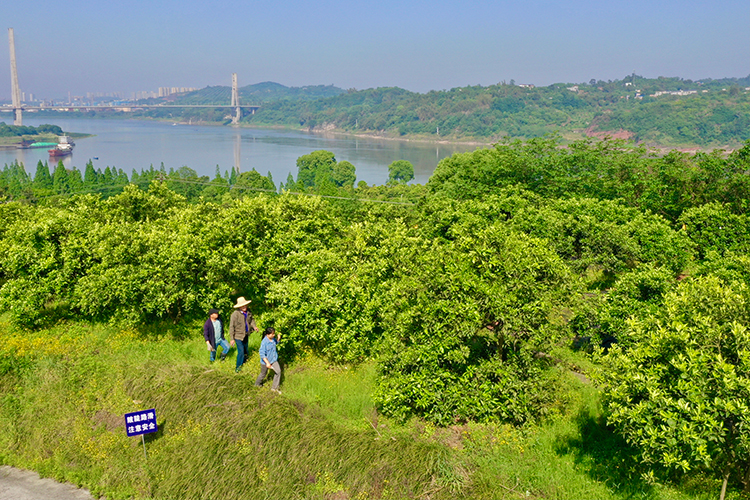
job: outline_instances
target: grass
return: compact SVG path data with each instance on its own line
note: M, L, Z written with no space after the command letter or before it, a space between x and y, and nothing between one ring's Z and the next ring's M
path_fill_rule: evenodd
M51 142L58 143L58 136L53 134L39 134L37 135L11 136L12 137L0 137L0 146L12 146L20 144L24 141L41 142Z
M370 363L357 367L331 367L316 359L303 359L284 366L281 396L253 385L258 369L254 354L241 374L234 374L234 348L225 362L210 364L198 324L189 339L178 340L167 330L152 327L148 333L77 323L64 323L40 332L16 331L0 317L0 463L36 470L41 474L80 485L108 498L199 499L443 499L452 498L501 499L715 499L719 484L697 476L687 485L659 484L640 467L636 453L607 429L602 420L598 392L590 383L561 370L566 382L565 409L553 413L547 421L521 428L496 424L470 424L441 429L414 419L402 425L378 415L370 397L375 381L375 365ZM123 413L155 407L160 431L146 436L147 460L139 438L127 438L123 426ZM586 359L572 356L568 363L586 368ZM250 342L252 355L260 341L259 335ZM728 498L742 498L733 490Z

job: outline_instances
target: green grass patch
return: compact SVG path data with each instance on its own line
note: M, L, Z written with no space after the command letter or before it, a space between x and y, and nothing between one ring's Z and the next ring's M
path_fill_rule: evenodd
M507 425L473 424L441 428L415 419L401 425L378 415L371 398L376 370L372 362L357 367L329 366L316 359L302 359L284 366L281 396L253 385L259 369L256 351L260 336L251 338L251 357L241 374L234 373L235 348L225 362L210 363L199 328L188 338L165 329L151 329L148 333L82 323L62 323L50 329L34 332L15 330L0 318L0 463L36 470L42 475L72 482L108 498L194 499L275 498L336 499L470 498L621 499L714 499L719 485L696 476L688 485L660 484L643 473L634 450L610 432L602 420L598 392L592 384L560 367L566 374L564 402L546 421L520 428ZM127 438L122 417L126 412L155 407L160 431L146 436L147 460L139 438ZM586 367L585 357L573 355L563 363ZM741 498L736 491L729 498Z

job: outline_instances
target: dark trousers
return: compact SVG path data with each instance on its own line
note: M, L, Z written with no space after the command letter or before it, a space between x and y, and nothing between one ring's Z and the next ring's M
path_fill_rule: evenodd
M237 348L236 371L240 369L246 360L248 356L248 344L249 338L247 335L243 341L235 340Z

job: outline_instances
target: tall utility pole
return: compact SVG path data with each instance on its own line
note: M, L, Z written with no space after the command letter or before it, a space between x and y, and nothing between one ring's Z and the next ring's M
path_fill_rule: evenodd
M240 163L241 161L241 137L238 131L234 139L234 168L237 174L239 175L241 171Z
M235 107L235 114L232 120L232 124L238 124L241 116L241 109L239 106L238 90L237 79L237 74L233 72L232 77L231 107Z
M15 115L14 120L14 125L18 126L22 126L22 119L21 96L18 81L15 50L14 35L13 28L9 28L9 41L10 53L11 75L12 106L13 106Z

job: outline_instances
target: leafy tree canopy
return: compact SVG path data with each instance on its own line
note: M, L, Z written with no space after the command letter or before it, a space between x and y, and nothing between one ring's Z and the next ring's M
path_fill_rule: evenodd
M389 173L388 184L402 183L406 183L410 181L414 178L414 168L411 162L404 160L396 160L389 165L388 168Z

